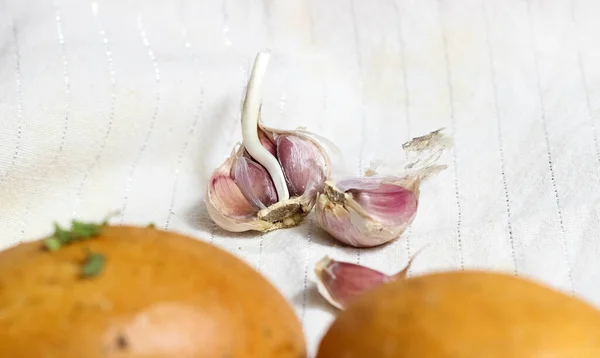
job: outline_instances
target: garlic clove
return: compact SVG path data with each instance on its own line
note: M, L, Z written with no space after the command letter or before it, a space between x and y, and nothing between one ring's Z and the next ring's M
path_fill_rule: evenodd
M236 183L229 176L223 175L218 175L212 178L212 191L211 195L214 201L215 199L225 210L226 214L236 217L240 217L241 218L256 214L258 210L250 204L239 189Z
M416 255L414 255L409 261L405 268L396 274L392 275L388 275L373 269L353 263L338 261L326 256L316 263L314 270L316 277L317 288L320 294L333 306L339 309L343 309L354 299L361 294L378 286L385 283L405 278L411 265Z
M291 194L297 196L303 195L306 191L319 186L325 181L325 173L323 169L326 163L323 153L323 149L305 139L292 135L281 135L276 138L277 148L277 156L282 168Z
M371 217L380 221L385 224L398 225L412 220L417 210L418 202L415 193L407 189L400 185L382 182L375 188L364 188L358 185L346 191L351 194L353 198Z
M378 271L352 263L336 261L326 256L317 263L315 269L315 274L317 278L317 286L320 293L330 304L339 309L343 309L349 302L353 298L359 294L386 282L391 281L390 277Z
M318 194L316 201L315 212L316 221L321 227L337 240L353 247L371 247L381 245L397 238L405 231L415 217L418 200L418 192L410 192L399 184L384 183L399 186L398 190L391 192L395 198L402 196L403 201L389 201L382 197L388 195L388 185L383 186L383 192L371 191L361 192L357 188L342 192L332 181L326 181L323 192ZM363 208L362 203L367 203Z
M259 209L253 206L245 197L235 182L230 175L232 164L236 156L232 156L213 172L207 189L206 198L206 205L208 213L211 218L219 227L232 232L241 232L251 230L260 230L265 227L260 222L256 222L253 218L257 215Z
M269 206L277 202L277 194L273 183L267 171L259 164L252 160L242 156L236 160L233 166L232 175L235 182L246 199L254 206L260 209L264 209Z
M339 241L354 247L371 247L380 245L399 238L413 221L417 213L421 181L425 178L437 173L445 168L445 165L435 165L444 150L450 146L450 140L440 129L427 135L414 139L402 146L413 156L413 161L404 166L407 171L404 176L393 175L375 176L377 173L371 170L368 176L343 180L336 184L329 180L325 182L323 190L316 196L315 215L317 223L332 236Z
M257 213L260 219L275 223L277 229L293 227L299 224L314 207L317 195L317 190L323 186L326 179L331 176L331 163L327 152L319 140L315 139L316 135L305 130L282 130L264 127L259 123L259 129L274 139L278 161L281 165L285 180L291 195L289 199L276 203ZM304 156L305 162L296 159ZM293 152L303 151L299 154Z

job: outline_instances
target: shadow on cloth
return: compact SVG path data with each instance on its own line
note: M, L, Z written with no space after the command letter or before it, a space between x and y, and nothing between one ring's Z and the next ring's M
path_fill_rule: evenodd
M315 282L309 281L305 290L302 290L296 293L291 299L292 304L303 308L303 310L317 308L326 312L334 316L338 314L340 311L334 307L319 293Z

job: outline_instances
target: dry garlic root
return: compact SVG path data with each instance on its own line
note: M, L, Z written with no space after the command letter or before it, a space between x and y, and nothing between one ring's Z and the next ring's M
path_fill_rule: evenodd
M221 228L231 232L255 231L264 232L298 225L313 208L317 194L322 188L324 181L331 176L330 160L324 148L319 142L316 135L304 130L290 131L280 130L264 127L260 122L260 97L258 93L260 89L268 61L269 53L263 52L257 55L248 84L242 112L242 145L234 149L230 157L214 171L208 184L206 205L210 216Z
M435 165L438 159L451 144L451 140L440 129L427 135L415 138L402 146L413 159L405 167L406 172L404 176L392 175L377 175L374 170L369 170L368 176L342 180L337 182L326 181L322 192L318 194L315 208L317 222L322 228L339 241L354 247L371 247L380 245L398 238L412 222L417 211L421 183L423 179L444 169L445 165Z

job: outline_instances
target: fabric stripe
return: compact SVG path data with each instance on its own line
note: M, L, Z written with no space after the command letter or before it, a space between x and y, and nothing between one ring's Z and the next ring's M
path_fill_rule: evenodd
M18 34L16 24L13 23L12 30L14 46L15 66L14 68L15 72L15 78L17 97L17 119L16 117L17 125L16 142L14 151L10 163L5 172L4 175L0 176L0 185L6 179L15 165L19 156L21 148L21 143L23 128L23 102L22 85L21 78L22 80L21 67L21 58Z
M448 50L448 45L445 26L444 27L443 15L441 7L441 0L438 0L438 8L441 33L444 50L444 59L447 77L448 99L449 103L451 128L454 135L456 135L456 125L454 105L454 92L452 84L452 74ZM460 195L458 177L458 162L456 144L452 150L453 156L453 164L454 182L457 213L456 233L456 237L459 254L459 261L461 270L464 270L464 256L462 239L461 235L462 217L462 211L460 199Z
M590 130L594 144L594 148L597 160L600 165L600 147L597 136L596 123L596 119L592 108L588 81L585 69L583 64L583 60L580 45L578 40L576 43L578 64L579 72L581 78L581 82L584 90L587 110L588 115L590 123ZM571 20L577 32L579 28L575 12L574 0L569 1Z
M408 141L412 139L411 128L410 91L408 83L408 73L406 63L406 46L402 26L403 21L397 0L393 0L393 4L396 20L397 38L402 65L402 76L404 96L404 114L407 128L406 139ZM404 240L407 257L409 260L411 256L411 241L412 225L409 225L406 230L402 239L400 240ZM411 272L410 266L407 272L407 276L410 276Z
M506 209L506 221L508 238L511 250L511 255L513 263L513 272L517 277L519 273L516 255L516 251L513 233L513 227L511 219L511 208L509 192L506 174L506 169L504 149L503 139L502 120L499 110L499 104L497 84L497 79L494 60L494 54L490 39L491 35L489 19L488 18L485 0L481 1L484 20L486 28L486 42L489 61L491 83L493 92L493 102L494 114L497 126L497 137L499 148L498 158L500 163L503 194L504 194Z
M204 90L203 72L200 66L196 53L192 47L191 43L189 41L186 28L184 27L182 31L182 34L184 42L184 47L189 50L192 60L198 71L197 83L200 88L200 95L198 101L197 109L182 148L178 156L173 189L164 227L166 231L169 229L170 221L173 214L173 208L176 200L179 178L182 164L184 156L188 149L190 140L193 138L198 124L203 114L204 108Z
M132 164L127 181L123 203L121 210L121 217L120 221L122 225L124 220L135 171L142 157L145 152L153 132L158 115L159 108L161 100L160 83L160 72L157 60L147 38L141 15L139 15L137 19L139 34L152 64L154 70L155 84L156 88L155 93L155 102L153 114L147 128L145 137L141 146Z
M63 27L60 12L58 8L55 8L55 17L57 32L57 37L61 52L63 64L64 86L64 94L65 98L64 111L64 121L60 144L52 162L55 163L59 156L62 152L65 144L66 136L69 127L70 111L71 104L70 93L69 65L65 41L63 34Z
M69 65L63 31L63 27L61 15L58 6L54 3L55 16L54 16L57 34L57 41L60 46L63 65L64 85L64 96L65 100L64 107L64 122L60 142L51 162L46 168L42 177L46 178L55 167L56 162L58 161L63 151L69 126L70 110L71 105L70 90ZM25 237L25 232L34 199L39 195L34 195L30 201L26 205L22 229L21 230L21 241L23 241ZM35 191L39 194L40 190Z
M360 52L360 44L356 12L355 6L353 0L349 0L351 16L352 16L352 21L354 40L354 47L359 74L360 90L360 104L361 126L361 138L358 156L357 165L358 176L363 176L363 158L366 141L366 119L364 99L364 73L362 56ZM356 263L360 265L361 259L361 250L356 248Z
M542 123L544 139L548 163L548 168L556 205L556 208L563 246L564 256L568 271L568 281L571 294L574 294L573 280L572 275L572 268L569 261L568 248L568 244L566 238L566 232L559 194L556 182L555 173L550 142L548 133L544 98L541 83L541 79L538 56L536 49L537 45L535 29L530 1L527 1L527 12L530 34L531 47L534 62L539 105L541 112L540 119Z
M101 141L100 147L94 159L85 172L77 190L74 209L72 216L76 216L77 209L82 197L84 188L92 171L100 162L100 160L105 150L108 140L112 131L116 112L116 75L110 42L107 37L106 32L99 16L98 4L94 1L91 5L92 12L97 26L99 36L102 42L106 56L110 86L110 101L108 119L106 129Z

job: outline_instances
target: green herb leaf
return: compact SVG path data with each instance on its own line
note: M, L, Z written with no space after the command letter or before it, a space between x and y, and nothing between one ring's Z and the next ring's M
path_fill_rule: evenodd
M49 237L44 240L44 245L48 250L52 251L56 251L59 249L65 244L71 240L71 234L63 229L56 223L54 225L55 231L53 235Z
M147 228L154 229L155 228L155 224L153 223L149 223L151 224L148 224Z
M75 236L75 239L84 239L96 236L100 233L102 229L105 225L101 224L91 223L85 223L77 220L73 220L71 230L73 236Z
M81 273L83 277L94 277L100 274L104 267L106 259L104 255L99 253L89 253L82 267Z
M60 227L60 225L56 223L54 225L55 230L53 235L44 240L44 246L51 251L57 251L62 247L73 242L93 237L99 235L104 227L108 225L107 221L100 224L94 223L87 223L73 219L70 230L66 230Z
M58 238L54 236L53 236L46 238L44 241L44 246L50 251L56 251L60 249L62 245L62 244Z
M67 243L71 240L72 236L70 232L63 229L57 224L55 222L55 233L52 235L62 244L60 245Z

